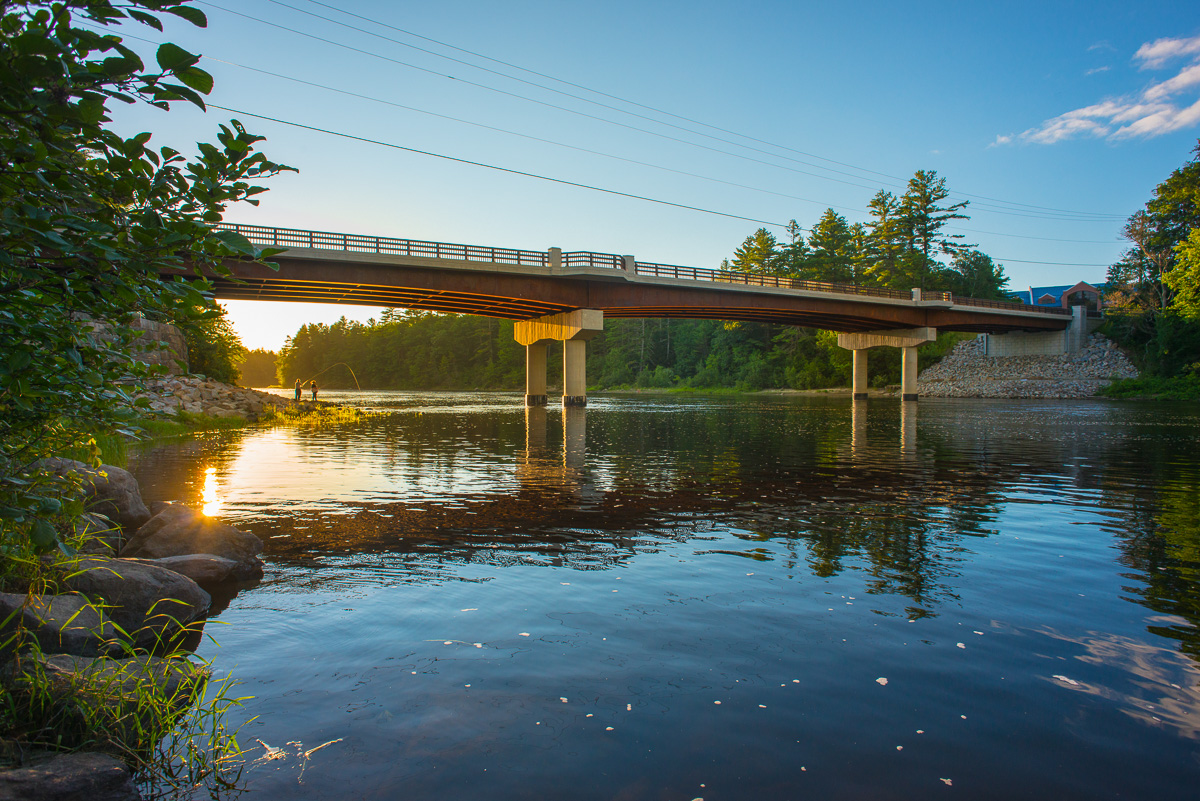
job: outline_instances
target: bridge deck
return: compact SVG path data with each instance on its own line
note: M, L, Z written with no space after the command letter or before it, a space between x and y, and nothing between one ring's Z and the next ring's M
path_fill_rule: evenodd
M465 313L519 320L581 308L601 309L609 317L699 318L783 323L847 332L906 327L930 326L946 330L1000 333L1017 330L1062 330L1071 322L1068 310L931 293L916 301L909 292L642 262L612 254L523 250L225 224L219 227L239 232L257 245L288 248L272 260L279 264L278 272L239 260L228 263L234 278L214 278L218 298L341 303Z

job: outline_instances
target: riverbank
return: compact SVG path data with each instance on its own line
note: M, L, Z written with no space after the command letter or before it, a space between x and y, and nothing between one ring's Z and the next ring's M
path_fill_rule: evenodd
M987 398L1078 398L1094 396L1114 380L1137 378L1138 370L1116 344L1102 335L1092 334L1083 349L1075 353L1050 356L989 357L984 355L982 338L960 342L944 359L923 371L918 379L918 394L928 397Z

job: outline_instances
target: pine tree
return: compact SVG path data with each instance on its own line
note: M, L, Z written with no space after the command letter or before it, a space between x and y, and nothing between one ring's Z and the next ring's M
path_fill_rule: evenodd
M963 235L943 233L945 226L953 220L968 219L967 215L959 213L968 206L969 200L944 206L938 205L949 197L945 179L938 177L936 171L918 170L910 181L900 204L902 228L907 236L909 253L907 253L908 275L914 286L925 289L930 279L944 267L933 256L939 252L949 256L973 246L961 242Z
M854 234L845 217L837 213L832 209L827 209L812 230L809 239L812 255L807 261L807 268L804 277L813 280L835 283L852 283L855 277L854 264Z
M745 273L763 275L777 274L777 270L780 266L780 254L776 238L764 228L760 228L744 240L743 244L735 250L731 269Z

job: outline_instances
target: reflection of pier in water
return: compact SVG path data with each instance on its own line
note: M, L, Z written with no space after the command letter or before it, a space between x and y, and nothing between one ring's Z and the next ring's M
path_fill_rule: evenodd
M548 443L548 431L552 415L543 406L530 406L525 408L525 450L517 456L516 473L522 489L555 489L579 501L600 501L605 493L594 484L592 472L587 467L586 438L587 407L563 407L561 411L562 439L561 452L553 450Z

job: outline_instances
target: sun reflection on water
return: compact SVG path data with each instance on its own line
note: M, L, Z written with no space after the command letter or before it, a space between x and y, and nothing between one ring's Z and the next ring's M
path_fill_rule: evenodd
M207 516L215 516L224 504L218 494L219 486L215 467L210 467L205 470L204 484L202 492L202 513Z

